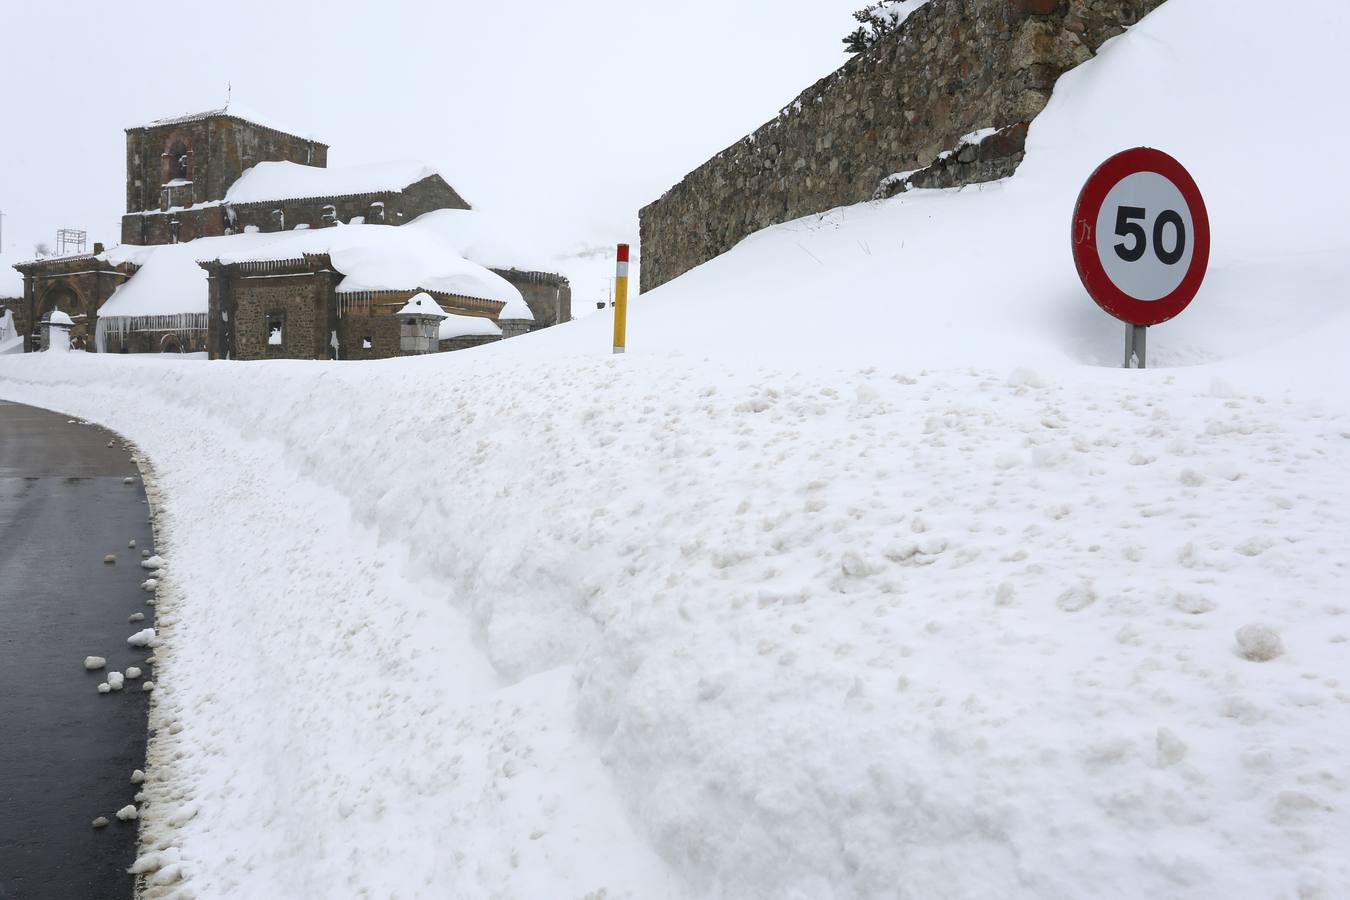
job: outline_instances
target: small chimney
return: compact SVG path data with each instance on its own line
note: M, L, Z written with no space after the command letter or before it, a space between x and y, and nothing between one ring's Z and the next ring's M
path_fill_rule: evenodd
M101 255L104 251L104 245L99 242L95 242L93 246L93 251L94 255Z

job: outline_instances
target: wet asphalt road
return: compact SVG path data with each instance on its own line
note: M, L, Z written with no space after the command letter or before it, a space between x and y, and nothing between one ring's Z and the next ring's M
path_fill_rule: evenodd
M151 548L151 529L140 480L127 486L122 479L137 472L128 452L101 427L67 423L70 417L0 401L0 900L129 900L134 882L126 872L136 853L136 822L118 823L114 811L133 801L132 770L145 767L148 701L138 682L128 680L125 690L100 696L95 689L109 671L121 671L142 663L148 652L127 647L126 637L154 621L141 584L140 548ZM82 661L88 655L106 656L109 665L101 672L85 672ZM90 823L101 814L112 821L97 831ZM128 624L132 612L145 612L146 622ZM107 553L117 554L115 565L102 562Z

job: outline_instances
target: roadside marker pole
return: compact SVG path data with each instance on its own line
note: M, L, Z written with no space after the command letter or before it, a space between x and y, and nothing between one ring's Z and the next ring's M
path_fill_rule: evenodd
M620 243L617 249L617 258L615 288L615 305L613 350L614 354L624 354L626 346L626 316L629 263L629 245Z

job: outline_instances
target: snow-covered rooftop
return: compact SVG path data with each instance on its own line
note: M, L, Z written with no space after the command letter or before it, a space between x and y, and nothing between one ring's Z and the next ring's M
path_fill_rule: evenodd
M439 340L446 340L459 337L474 336L501 336L501 327L491 320L483 317L460 315L449 315L440 322Z
M419 315L445 318L449 316L429 294L422 292L413 296L395 315L400 316L410 316Z
M336 290L340 293L394 290L435 291L452 295L504 303L500 318L532 320L533 316L518 289L493 272L464 258L454 240L416 222L401 226L373 225L344 225L321 229L210 237L176 245L146 246L120 245L101 256L114 265L129 262L142 266L135 276L119 287L100 310L100 316L158 316L208 312L208 275L197 263L218 260L225 264L300 259L307 254L329 254L336 270L344 275Z
M320 143L314 136L293 128L287 127L231 99L223 107L158 119L127 129L154 128L169 125L184 124L214 117L223 116L239 119L281 133Z
M538 243L523 235L520 225L481 210L442 209L423 214L410 224L427 230L457 247L462 256L482 266L493 268L513 268L526 271L554 272L558 271L558 260L536 250Z
M259 162L242 175L226 192L225 203L250 203L292 199L373 193L399 190L437 173L433 168L419 161L392 161L337 168L323 168L283 161Z

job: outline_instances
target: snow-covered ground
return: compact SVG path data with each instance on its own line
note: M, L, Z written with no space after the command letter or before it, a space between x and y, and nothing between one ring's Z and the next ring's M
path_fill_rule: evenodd
M632 305L627 356L610 357L607 314L465 353L374 363L198 363L78 354L0 359L0 395L104 422L137 442L154 464L165 504L154 716L159 730L142 821L152 847L173 847L149 897L855 898L1338 897L1350 895L1350 598L1346 594L1350 513L1350 363L1350 263L1339 182L1276 177L1299 158L1339 172L1350 162L1350 127L1334 116L1350 62L1339 46L1350 12L1329 0L1308 0L1294 17L1242 0L1220 21L1205 0L1173 0L1060 84L1016 179L977 190L914 194L775 227ZM1080 183L1106 155L1150 143L1182 159L1205 191L1216 236L1210 279L1191 310L1149 334L1151 370L1119 370L1124 330L1085 299L1069 257L1069 214ZM1236 633L1253 624L1277 631L1283 653L1265 662L1247 658ZM1270 65L1252 65L1251 47L1272 48Z

